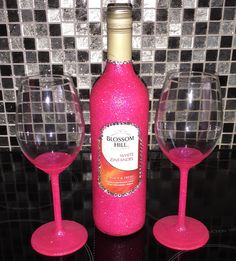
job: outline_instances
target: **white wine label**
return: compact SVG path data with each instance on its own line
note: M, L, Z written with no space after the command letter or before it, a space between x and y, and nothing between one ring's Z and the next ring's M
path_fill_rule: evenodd
M115 123L117 124L108 125L103 128L101 133L100 148L99 181L100 186L106 191L111 194L120 196L128 194L133 191L138 187L140 179L140 170L139 166L140 160L140 139L139 128L132 124L128 123Z

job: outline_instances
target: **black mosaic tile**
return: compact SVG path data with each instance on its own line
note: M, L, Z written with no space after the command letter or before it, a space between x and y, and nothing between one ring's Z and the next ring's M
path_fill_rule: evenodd
M218 50L207 50L206 55L206 61L216 61L217 60Z
M182 6L182 0L171 0L170 5L171 8L181 8Z
M220 20L222 17L222 8L211 8L210 19L211 20Z
M51 8L59 8L60 7L59 0L48 0L47 3L48 3L48 7Z
M236 2L233 0L225 0L225 6L236 6Z
M156 62L161 61L162 61L162 62L166 60L166 50L156 50L155 53L155 61L158 61Z
M236 72L236 63L234 62L231 63L230 73L235 74Z
M7 112L16 112L16 104L12 102L5 102L6 113Z
M7 127L2 125L0 127L0 135L7 135Z
M2 101L3 100L2 91L1 89L0 91L0 101Z
M38 54L38 59L39 63L48 63L49 61L49 52L45 51L39 51Z
M89 52L87 51L78 51L77 54L78 62L87 62L89 59Z
M222 137L222 141L221 139L222 143L230 143L232 138L232 135L227 134L223 134Z
M232 45L232 41L233 37L231 36L221 36L220 48L221 47L231 47Z
M184 9L183 17L183 21L194 21L195 9Z
M168 19L168 10L166 9L156 9L156 21L167 21Z
M235 16L235 11L236 13L235 8L225 8L224 10L223 19L226 20L234 20Z
M198 35L205 35L207 31L207 23L205 22L197 22L195 26L195 34Z
M10 65L0 65L0 71L2 76L11 76L12 74L12 70Z
M219 75L219 79L221 87L222 86L227 86L227 84L228 76Z
M171 49L175 49L179 48L180 42L180 37L169 37L168 40L168 48Z
M142 30L142 34L147 35L153 35L154 33L154 31L155 27L153 22L144 22L143 25Z
M132 53L132 60L135 61L140 61L140 50L133 50Z
M79 21L87 21L87 10L84 8L79 8L81 9L76 9L76 20Z
M90 66L90 70L92 75L100 75L102 71L102 68L101 64L91 64Z
M0 24L0 36L7 36L7 28L5 24Z
M26 50L35 50L35 39L33 38L24 38L23 40L24 46Z
M192 66L192 71L203 71L203 63L193 63Z
M185 50L181 51L181 59L180 57L181 61L187 62L185 61L191 61L192 55L192 51L188 50Z
M25 70L24 65L13 65L14 73L14 75L19 76L24 76L25 74Z
M235 48L232 52L232 59L233 61L236 60L236 50Z
M3 146L9 146L8 139L7 137L0 137L0 144Z
M138 8L134 9L133 10L132 14L133 13L132 17L133 15L133 21L140 21L142 17L142 14L141 9L136 9Z
M227 97L230 98L236 98L236 88L228 88L228 90Z
M13 63L24 63L24 59L23 52L12 52L12 59Z
M198 7L209 7L209 4L210 0L198 0Z
M19 17L18 10L12 10L10 9L7 11L8 15L8 21L11 22L19 22Z
M13 79L11 78L6 78L2 77L2 85L4 89L13 89L14 88Z
M101 35L101 23L99 22L95 22L97 23L89 23L89 31L91 35Z
M73 37L64 37L63 40L65 49L74 49L75 47L75 38Z
M53 64L52 67L52 73L54 74L63 75L64 71L63 73L63 65L58 65L54 64L56 65Z
M76 8L86 8L87 6L87 0L76 0Z
M17 9L17 0L6 0L6 5L7 9Z
M35 21L38 22L46 22L47 20L46 15L46 11L44 10L36 10L34 11Z
M219 61L229 61L230 59L231 54L231 50L227 49L220 49L219 52Z
M61 34L61 28L60 24L49 24L49 28L50 36L60 36Z
M220 22L210 22L209 25L208 33L211 34L218 34L220 29Z
M5 102L0 102L0 112L3 113L5 112L4 103Z

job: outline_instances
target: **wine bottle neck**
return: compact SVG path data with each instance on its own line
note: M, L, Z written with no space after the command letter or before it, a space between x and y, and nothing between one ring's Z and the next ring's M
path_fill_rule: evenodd
M121 63L123 62L127 62L131 61L132 57L132 39L131 28L128 28L124 29L108 29L108 49L107 58L109 61Z

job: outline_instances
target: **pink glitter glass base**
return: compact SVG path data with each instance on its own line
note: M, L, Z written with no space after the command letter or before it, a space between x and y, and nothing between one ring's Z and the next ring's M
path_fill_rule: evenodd
M63 228L63 232L59 233L56 232L56 227L54 221L47 223L38 228L33 234L31 240L31 244L35 251L39 252L41 254L48 256L61 256L69 254L74 252L81 248L86 242L88 237L88 234L85 228L81 224L71 221L63 220L62 223Z
M206 244L209 238L209 233L206 227L199 221L190 217L186 217L185 222L185 229L180 229L178 226L178 216L170 216L163 218L156 222L153 229L153 233L157 241L158 241L165 246L173 249L180 250L191 250L199 248Z

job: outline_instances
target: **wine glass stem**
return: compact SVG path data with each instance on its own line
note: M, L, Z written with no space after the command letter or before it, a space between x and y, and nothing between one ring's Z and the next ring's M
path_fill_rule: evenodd
M185 230L186 209L187 189L188 173L189 169L187 168L180 168L180 185L179 198L179 202L178 219L178 228L181 230Z
M53 201L54 215L54 219L56 227L56 233L59 235L63 235L64 231L63 230L62 224L61 207L60 195L59 178L59 174L52 174L51 176L50 174L51 180L52 191Z

